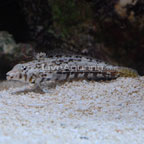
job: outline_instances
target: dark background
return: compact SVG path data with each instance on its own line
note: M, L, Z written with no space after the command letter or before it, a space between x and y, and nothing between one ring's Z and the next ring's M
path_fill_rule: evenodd
M141 0L139 0L135 3L129 3L125 5L126 6L122 10L118 0L81 0L77 1L73 0L1 0L0 9L0 31L7 31L12 34L16 43L22 43L31 45L34 51L38 52L43 51L48 54L60 51L64 53L65 51L84 55L88 55L105 61L112 64L120 65L130 67L138 70L139 74L142 75L144 74L144 2ZM19 47L18 53L19 57L14 55L8 55L1 50L0 53L0 70L1 78L5 78L5 73L15 65L23 60L28 61L27 57L21 57L21 53L24 51L24 47ZM25 47L25 50L29 49L29 47Z

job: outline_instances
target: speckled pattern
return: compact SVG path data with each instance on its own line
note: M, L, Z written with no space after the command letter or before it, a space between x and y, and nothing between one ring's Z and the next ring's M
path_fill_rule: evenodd
M142 144L144 140L144 106L144 77L140 77L138 78L120 78L107 82L95 82L79 81L67 82L62 85L57 85L55 89L50 93L41 94L33 92L14 94L16 92L28 88L30 86L13 82L4 82L0 83L1 88L0 95L0 144L25 144L29 143L34 144L100 144L125 144L129 143L134 144Z
M7 80L16 80L34 84L35 85L41 88L44 92L48 92L49 90L49 86L53 84L53 83L57 84L57 82L65 81L78 80L84 80L82 79L88 80L92 80L96 81L103 80L110 80L114 79L118 77L134 77L138 76L137 72L134 70L129 68L123 67L113 66L105 63L105 62L91 58L82 56L78 56L74 55L73 56L67 55L57 55L50 57L46 57L45 53L42 53L38 54L37 59L23 64L17 64L12 70L7 73Z

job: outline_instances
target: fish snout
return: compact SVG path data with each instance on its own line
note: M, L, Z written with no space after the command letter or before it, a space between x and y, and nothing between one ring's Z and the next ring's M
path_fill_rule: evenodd
M16 80L17 78L17 73L15 72L8 71L10 72L6 73L6 79L9 80Z
M13 75L9 72L7 73L6 74L6 79L9 80L13 79Z

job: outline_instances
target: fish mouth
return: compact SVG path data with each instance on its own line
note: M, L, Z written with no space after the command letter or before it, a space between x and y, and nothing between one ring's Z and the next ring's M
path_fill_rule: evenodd
M12 80L13 78L14 77L7 74L6 75L6 79L8 80Z
M15 78L14 77L9 71L7 74L6 72L6 78L7 80L11 80Z

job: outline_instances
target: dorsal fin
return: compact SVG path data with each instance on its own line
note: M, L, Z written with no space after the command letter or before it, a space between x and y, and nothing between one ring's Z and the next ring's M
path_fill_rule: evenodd
M35 57L36 60L41 60L45 58L46 58L46 53L40 52L41 53L37 53Z

